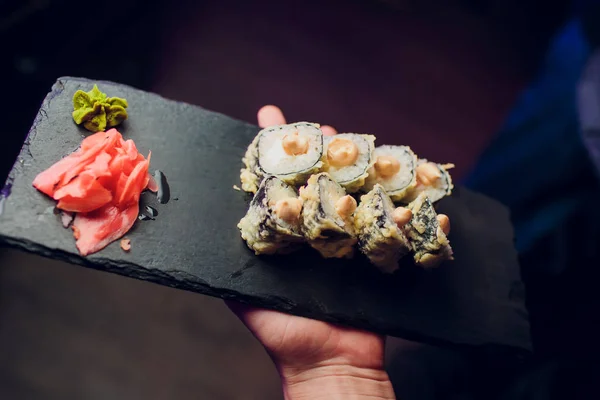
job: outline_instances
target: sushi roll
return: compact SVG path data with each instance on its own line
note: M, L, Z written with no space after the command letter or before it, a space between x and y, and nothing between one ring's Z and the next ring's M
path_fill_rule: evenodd
M392 273L397 270L399 260L411 250L408 239L400 228L410 221L413 213L408 209L400 207L396 209L390 198L381 185L376 184L370 192L362 196L360 203L355 213L355 226L358 237L358 248L369 260L383 272Z
M286 183L298 186L305 183L309 176L320 171L322 167L323 143L323 135L318 124L302 122L292 124L273 126L264 129L259 132L248 148L242 161L246 167L241 170L240 176L243 190L249 192L255 193L262 179L267 176L276 176Z
M427 268L435 267L445 260L451 260L453 252L447 237L450 229L450 222L447 216L443 214L437 214L431 202L425 193L421 193L413 202L408 205L408 209L412 211L412 218L403 228L408 238L414 253L414 259L417 265Z
M372 190L375 184L380 184L385 190L394 202L401 202L406 196L417 184L416 172L417 162L417 158L409 146L404 146L382 145L374 149L374 164L369 173L364 189L368 191Z
M268 177L263 180L250 204L247 214L241 219L238 225L242 236L249 248L253 250L257 255L264 254L285 254L296 250L304 240L301 231L301 222L302 200L298 197L295 189L276 177Z
M353 256L353 247L356 243L357 239L354 231L353 214L357 206L356 200L345 192L343 188L326 173L321 173L310 177L306 186L300 189L300 195L304 202L302 230L309 244L325 258L349 258Z
M403 200L408 203L416 199L422 193L426 194L430 201L434 203L451 194L454 187L451 176L448 170L454 167L453 163L444 165L430 162L425 159L420 159L417 164L416 173L417 185L411 189L409 191Z
M373 164L373 155L375 139L373 135L347 133L344 133L333 136L324 137L326 151L324 153L324 170L349 193L357 192L365 183L368 173Z

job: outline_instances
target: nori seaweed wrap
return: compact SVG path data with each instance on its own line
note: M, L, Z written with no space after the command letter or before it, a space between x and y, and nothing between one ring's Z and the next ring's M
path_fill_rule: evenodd
M262 254L289 253L297 249L304 240L301 231L301 216L302 200L298 198L294 188L276 177L267 177L260 185L245 216L241 219L238 225L242 236L250 249L254 250L257 255Z
M354 253L353 247L357 240L354 230L353 213L356 208L356 202L351 196L346 194L345 190L326 173L321 173L310 177L306 186L300 189L300 195L304 202L302 230L309 244L325 258L337 258L352 257Z

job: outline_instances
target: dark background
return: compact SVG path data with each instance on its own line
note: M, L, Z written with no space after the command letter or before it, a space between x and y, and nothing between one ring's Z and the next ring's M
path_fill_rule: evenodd
M424 157L457 163L456 178L466 175L503 120L522 87L533 77L552 32L567 18L570 3L508 0L482 1L435 0L373 1L159 1L79 2L63 0L0 1L0 74L4 91L0 99L0 113L2 124L0 166L1 180L7 174L41 102L57 77L67 75L117 81L253 122L259 106L270 103L281 105L291 121L303 119L332 124L342 130L374 133L387 142L409 144ZM281 399L279 380L265 352L218 300L80 268L0 250L0 398L22 399ZM473 387L475 379L464 359L453 352L390 339L388 363L390 374L403 399L447 397Z
M306 118L331 123L344 130L371 131L397 141L411 141L420 152L457 161L459 172L465 172L504 117L516 94L535 70L551 33L567 17L568 2L552 2L508 0L457 0L249 1L144 1L126 0L104 7L92 2L61 0L0 1L0 43L2 47L1 74L5 90L0 103L3 120L3 135L11 146L1 159L0 170L5 176L24 137L46 92L57 77L67 75L113 80L219 111L252 122L257 108L266 103L280 104L292 119Z

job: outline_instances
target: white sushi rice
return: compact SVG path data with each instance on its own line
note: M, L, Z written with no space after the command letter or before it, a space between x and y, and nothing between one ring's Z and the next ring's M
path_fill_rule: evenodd
M329 144L334 140L345 139L352 141L357 147L359 152L357 160L351 165L343 167L335 167L327 164L327 157L325 157L326 170L333 179L341 185L349 192L353 192L359 190L364 184L364 182L368 175L368 171L371 167L374 159L373 155L375 138L373 135L347 133L343 133L333 136L328 136L324 137L325 148L323 152L326 156Z
M451 194L454 187L451 176L447 169L442 164L434 164L438 167L441 176L440 179L436 180L433 185L426 186L421 183L419 183L407 193L403 201L410 202L414 200L422 193L426 195L432 203L434 203ZM417 165L425 164L429 162L427 159L418 159Z
M263 130L259 133L258 148L258 162L261 169L267 175L283 176L287 175L301 173L309 170L321 168L322 163L320 162L323 152L323 135L318 124L304 122L270 127ZM308 139L309 145L307 153L299 155L289 155L284 151L283 144L283 140L286 135L294 135L295 133Z
M346 195L346 193L341 185L336 185L332 180L319 180L319 190L321 205L322 208L327 217L332 219L338 225L347 229L345 220L340 217L336 211L336 202L342 197Z
M385 178L378 176L374 168L369 171L369 176L364 187L365 191L370 191L376 184L380 184L394 201L402 201L407 192L416 186L416 175L417 157L408 146L383 145L376 148L373 153L374 163L381 156L390 156L396 159L400 164L400 168L398 172L391 177Z

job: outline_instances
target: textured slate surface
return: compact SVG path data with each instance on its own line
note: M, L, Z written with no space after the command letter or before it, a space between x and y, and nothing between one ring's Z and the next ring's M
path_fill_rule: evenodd
M246 211L248 196L231 188L237 184L241 157L258 128L222 115L113 83L102 82L99 87L111 96L125 97L130 102L129 119L120 129L125 137L134 139L142 153L152 150L152 168L164 171L170 184L172 201L160 205L153 194L144 194L142 202L157 207L159 214L155 221L138 221L129 236L132 242L132 252L124 253L116 242L100 253L82 259L77 253L71 231L62 227L59 217L53 213L54 202L36 191L30 184L37 174L77 147L86 132L75 125L71 118L71 97L77 89L90 90L91 81L62 77L45 100L4 190L6 197L0 217L0 242L37 254L128 276L223 298L231 298L260 306L431 343L480 346L508 346L520 350L530 350L529 325L508 211L495 201L464 189L457 189L455 195L440 202L440 209L451 217L453 230L450 235L457 259L434 271L422 271L408 264L397 276L384 276L363 261L322 261L310 250L288 258L254 256L240 238L236 225Z

